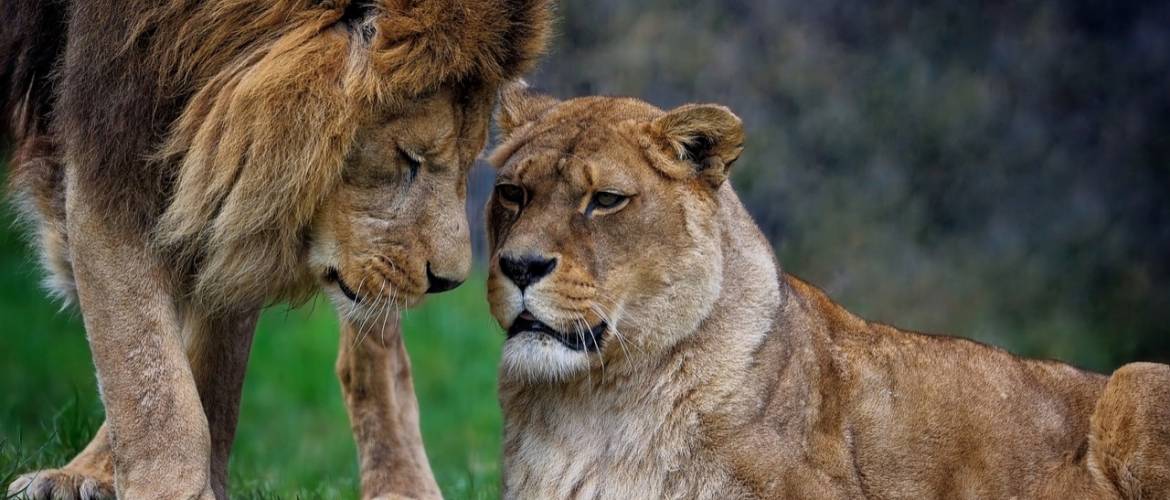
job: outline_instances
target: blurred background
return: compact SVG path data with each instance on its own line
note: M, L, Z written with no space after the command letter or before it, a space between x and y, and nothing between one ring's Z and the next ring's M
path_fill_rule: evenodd
M560 2L558 36L531 84L559 97L596 93L639 97L665 108L696 101L726 103L745 120L749 139L732 181L775 246L784 270L812 281L857 314L901 327L972 337L1024 355L1058 359L1105 373L1132 360L1170 361L1170 6L1167 2L1103 2L1090 0L883 2L776 0L674 1L574 0ZM324 300L292 311L277 306L265 315L253 352L232 468L237 498L353 498L357 488L355 453L331 364L336 354L336 323ZM78 313L47 302L37 288L35 257L10 225L0 231L0 474L58 463L82 446L102 419ZM502 335L488 315L481 272L458 292L434 298L404 319L422 407L424 435L440 483L449 498L494 498L498 495L499 413L495 398L495 367ZM475 172L469 213L478 222L493 173L481 164ZM483 259L483 231L474 236Z

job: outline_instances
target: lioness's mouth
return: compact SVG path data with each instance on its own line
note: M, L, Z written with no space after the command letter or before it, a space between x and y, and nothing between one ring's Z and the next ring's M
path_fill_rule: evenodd
M604 340L604 335L607 330L607 325L604 321L586 331L578 331L573 334L568 334L561 332L538 320L528 311L524 311L517 318L507 332L507 337L510 338L524 332L532 332L547 335L555 339L570 350L579 351L598 352Z
M341 292L349 299L359 305L362 301L361 297L344 282L336 268L330 268L326 273L325 277L326 281L331 282L336 284Z

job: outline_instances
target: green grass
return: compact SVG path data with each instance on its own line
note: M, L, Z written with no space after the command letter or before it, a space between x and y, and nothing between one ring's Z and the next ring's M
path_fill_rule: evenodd
M357 498L358 488L356 453L333 368L337 350L337 321L323 298L299 309L271 308L262 316L249 365L238 432L231 465L234 498ZM5 489L17 473L60 465L83 447L102 419L93 370L80 319L75 309L60 310L37 286L41 275L33 256L12 229L0 229L0 479ZM482 276L477 276L457 291L432 298L421 308L405 314L404 328L415 374L425 443L439 484L449 499L498 498L501 419L496 398L496 366L502 337L487 310ZM1 209L0 220L12 220Z

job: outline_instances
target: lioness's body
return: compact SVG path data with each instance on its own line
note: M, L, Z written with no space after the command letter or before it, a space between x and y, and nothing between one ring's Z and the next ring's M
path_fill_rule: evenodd
M512 215L497 209L491 228L499 260L515 252L544 252L557 257L557 269L588 269L588 274L562 278L555 270L517 299L498 268L494 269L493 309L507 328L512 312L523 307L554 327L556 312L543 304L551 300L569 308L585 294L616 313L602 318L611 328L596 355L585 351L582 369L515 368L570 354L513 354L528 333L518 333L506 343L500 395L505 418L505 496L509 498L842 498L1167 498L1170 482L1170 368L1162 365L1129 365L1109 379L1056 362L1028 360L967 340L906 332L855 317L815 288L781 271L770 247L726 182L674 176L654 164L662 158L614 152L655 146L664 114L618 100L573 100L558 106L540 103L501 151L501 182L523 184L530 192L532 210ZM605 178L633 174L640 189L623 219L573 218L567 229L527 221L565 216L545 196L577 183L579 167L592 185L606 185ZM713 134L692 157L739 154L717 143L736 133ZM704 288L702 278L671 279L693 267L707 268L693 276L714 276L714 292L677 292L682 287ZM667 124L688 123L685 131L705 130L684 115ZM700 161L700 174L712 175L720 162ZM654 229L688 235L664 242ZM671 301L647 302L646 296L672 295ZM690 321L694 309L708 311ZM696 253L715 258L693 260Z

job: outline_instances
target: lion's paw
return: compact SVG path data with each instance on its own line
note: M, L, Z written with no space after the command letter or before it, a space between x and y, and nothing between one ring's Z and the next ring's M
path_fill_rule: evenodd
M115 498L115 491L111 478L100 478L81 472L64 469L44 470L26 474L21 476L8 487L8 496L12 498L34 500L103 500Z

